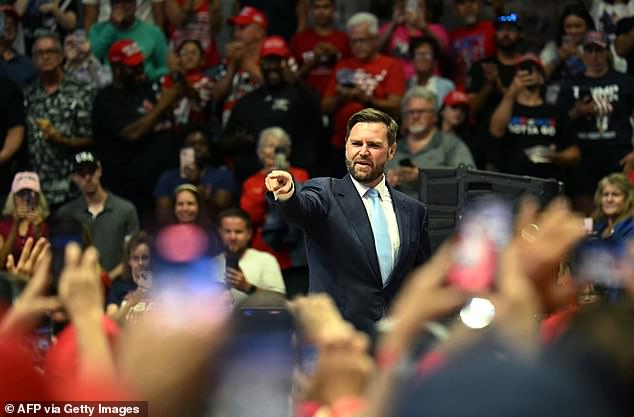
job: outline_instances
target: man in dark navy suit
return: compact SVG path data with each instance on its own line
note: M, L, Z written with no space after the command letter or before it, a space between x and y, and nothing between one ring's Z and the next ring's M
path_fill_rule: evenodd
M284 220L301 228L305 233L309 262L309 288L311 292L326 292L333 298L343 316L358 328L371 333L375 322L388 314L389 305L410 271L425 261L430 254L427 211L423 204L388 186L385 181L384 166L395 154L398 125L389 115L369 107L353 115L348 121L345 148L345 156L348 173L343 179L317 178L304 183L298 192L289 172L277 170L270 173L264 181L269 192L267 196Z

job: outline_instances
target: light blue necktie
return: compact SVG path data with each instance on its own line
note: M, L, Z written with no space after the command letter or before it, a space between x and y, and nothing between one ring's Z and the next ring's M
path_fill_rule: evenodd
M375 246L383 284L385 286L392 270L392 247L388 229L388 223L381 205L381 201L378 190L371 188L365 193L371 200L371 225L374 238Z

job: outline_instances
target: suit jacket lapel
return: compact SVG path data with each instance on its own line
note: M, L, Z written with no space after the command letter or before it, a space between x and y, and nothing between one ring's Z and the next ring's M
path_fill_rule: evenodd
M370 265L374 273L375 280L382 286L382 281L374 242L374 238L368 216L364 205L348 174L347 176L342 179L334 181L334 193L338 196L340 204L346 218L352 229L357 236L367 256Z

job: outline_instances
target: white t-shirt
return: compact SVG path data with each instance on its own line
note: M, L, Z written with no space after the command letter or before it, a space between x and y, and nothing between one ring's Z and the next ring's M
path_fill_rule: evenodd
M278 292L282 294L286 294L285 284L284 283L280 266L276 258L269 253L250 248L248 248L238 262L238 264L248 282L261 289ZM219 279L224 281L225 267L225 257L223 253L213 258L217 265L220 272ZM235 289L230 289L236 305L248 297L248 294Z

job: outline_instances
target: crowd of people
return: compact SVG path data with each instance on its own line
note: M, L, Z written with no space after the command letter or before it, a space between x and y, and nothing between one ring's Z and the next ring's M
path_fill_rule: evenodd
M0 1L0 199L5 202L0 230L0 385L3 399L148 400L152 415L329 416L505 415L628 415L632 414L634 281L634 2L627 0L574 1L560 6L553 37L537 45L526 40L526 19L502 0L372 0L372 10L337 17L337 0L107 0L57 1ZM423 170L460 167L560 181L569 203L559 198L542 208L530 199L516 205L513 217L498 216L492 233L486 214L475 228L461 230L432 255L429 238L429 210L419 199Z

